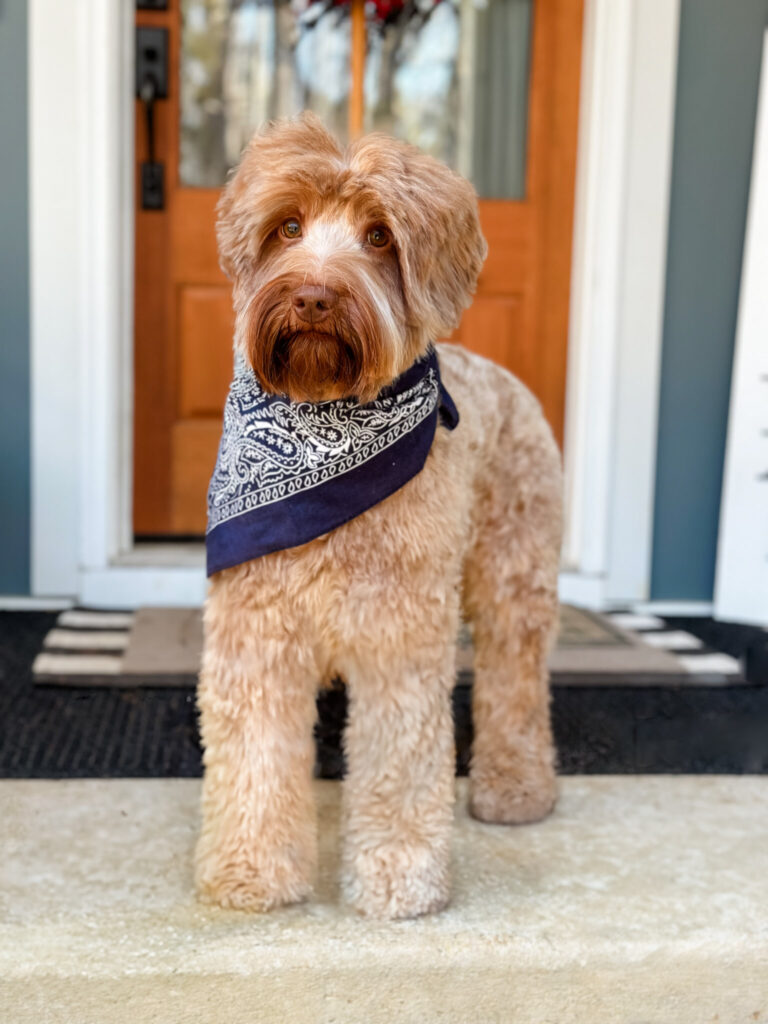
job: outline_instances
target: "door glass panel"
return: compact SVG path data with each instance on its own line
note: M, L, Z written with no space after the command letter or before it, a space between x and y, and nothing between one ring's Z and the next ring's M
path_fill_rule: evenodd
M421 147L471 178L481 197L522 198L525 194L525 173L532 0L405 0L376 0L367 4L368 50L365 74L365 128L386 131Z
M343 142L347 135L347 108L350 78L350 18L348 4L334 5L324 0L302 4L289 0L181 0L180 95L180 183L185 186L220 187L255 129L268 119L295 114L306 108L316 111Z

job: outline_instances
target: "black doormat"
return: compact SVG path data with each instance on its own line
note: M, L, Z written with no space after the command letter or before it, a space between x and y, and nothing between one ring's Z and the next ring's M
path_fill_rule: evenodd
M607 685L553 686L553 720L561 773L768 773L768 634L761 630L692 619L666 621L666 626L683 628L711 646L739 658L746 667L746 681L716 688L710 685L615 686ZM189 687L147 687L136 689L97 687L41 687L33 684L32 662L57 618L53 613L0 612L0 778L193 777L202 774L194 693ZM346 695L343 688L324 691L318 696L317 775L337 779L343 772L341 737L346 716ZM470 686L460 683L453 692L458 772L466 773L472 739Z

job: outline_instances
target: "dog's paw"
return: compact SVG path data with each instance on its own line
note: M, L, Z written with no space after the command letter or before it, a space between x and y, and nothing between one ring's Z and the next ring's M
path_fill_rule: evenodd
M441 856L425 844L394 841L363 851L358 851L346 859L342 883L345 896L354 907L366 916L385 919L411 918L439 911L447 904L450 893L450 885L447 856Z
M307 871L298 871L294 865L278 861L259 867L246 863L216 863L209 860L198 861L196 876L196 885L198 897L202 902L227 908L252 912L265 912L280 906L301 902L312 894L312 881Z
M487 777L479 776L470 779L469 810L472 816L483 822L503 824L527 824L540 821L552 812L557 799L557 783L554 771L543 771L534 779L522 779L504 775Z

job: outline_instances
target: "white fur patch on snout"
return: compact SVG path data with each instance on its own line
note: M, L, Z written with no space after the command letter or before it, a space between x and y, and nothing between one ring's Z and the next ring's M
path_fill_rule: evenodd
M360 240L356 235L352 226L345 218L340 217L332 219L323 218L312 221L305 230L303 240L303 249L317 261L318 269L322 269L327 261L342 254L348 254L359 253L362 247Z

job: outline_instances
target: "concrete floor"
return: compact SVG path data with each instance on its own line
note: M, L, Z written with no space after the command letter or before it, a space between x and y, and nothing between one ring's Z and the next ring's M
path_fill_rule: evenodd
M564 778L557 813L540 825L513 829L479 824L465 816L466 787L460 779L454 846L454 898L449 908L437 917L393 924L370 923L339 904L336 880L339 783L316 783L322 830L321 879L314 902L261 917L203 908L192 898L191 861L197 826L198 781L186 780L7 781L0 783L0 1016L1 1024L201 1024L271 1022L306 1024L424 1024L434 1021L456 1024L749 1024L768 1021L768 777L591 777Z

